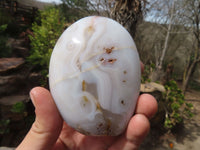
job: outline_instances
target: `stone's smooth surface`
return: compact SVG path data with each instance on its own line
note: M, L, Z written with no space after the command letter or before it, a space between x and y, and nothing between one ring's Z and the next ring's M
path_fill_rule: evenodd
M124 131L130 118L133 114L139 93L140 85L140 79L141 73L139 56L134 42L128 32L118 23L108 18L92 16L81 19L73 24L61 35L54 49L51 57L49 75L50 85L50 89L56 104L64 120L72 127L82 133L89 135L119 135Z

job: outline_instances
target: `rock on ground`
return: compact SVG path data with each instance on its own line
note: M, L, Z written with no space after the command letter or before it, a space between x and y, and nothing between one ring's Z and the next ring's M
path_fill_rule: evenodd
M15 148L7 147L0 147L0 150L15 150Z

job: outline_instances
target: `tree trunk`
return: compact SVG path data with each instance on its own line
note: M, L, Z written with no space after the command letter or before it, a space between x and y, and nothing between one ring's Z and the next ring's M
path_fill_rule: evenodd
M197 63L200 62L200 58L196 59L195 61L193 61L191 65L190 65L188 70L186 69L184 73L185 76L183 78L182 89L183 93L185 93L188 85L188 83L193 71L194 70Z
M172 26L172 21L174 16L174 12L175 2L174 0L171 7L171 11L169 23L167 29L167 33L166 35L164 44L160 58L161 59L157 59L156 62L156 67L154 71L154 72L151 73L149 77L151 80L155 82L156 81L165 82L164 80L165 76L166 76L164 71L162 67L163 65L164 57L165 57L168 46L170 34ZM159 57L158 55L157 57Z
M184 94L185 92L189 81L190 75L191 77L192 70L193 70L196 63L194 61L189 68L188 71L186 70L188 72L184 74L186 75L185 78L183 79L182 88Z
M115 3L110 15L112 18L118 22L127 29L133 38L134 38L136 30L137 24L139 21L143 19L143 16L142 1L145 6L145 4L146 0L115 0Z
M200 2L196 1L190 1L191 3L192 8L193 12L192 15L191 20L194 26L193 27L193 31L195 38L194 42L196 42L196 45L194 51L194 58L190 61L188 66L190 66L185 70L183 79L182 88L183 92L185 93L185 92L187 88L190 77L191 77L196 65L196 64L200 62L200 19L199 21L200 15Z

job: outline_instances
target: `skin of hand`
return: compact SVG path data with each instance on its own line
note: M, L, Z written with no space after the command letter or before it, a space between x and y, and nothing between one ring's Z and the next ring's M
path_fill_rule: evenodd
M148 94L143 94L139 96L134 116L130 120L126 130L122 135L118 136L87 136L80 133L76 131L65 123L60 115L58 110L50 93L48 90L41 87L36 87L31 90L30 96L35 107L36 118L30 130L24 139L21 143L16 150L137 150L143 140L149 132L150 126L149 119L153 117L157 111L157 102L154 97Z

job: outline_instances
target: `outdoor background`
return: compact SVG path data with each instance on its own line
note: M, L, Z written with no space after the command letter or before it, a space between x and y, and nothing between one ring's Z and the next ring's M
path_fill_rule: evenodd
M35 119L34 108L29 96L29 91L36 86L42 86L48 89L48 68L50 56L54 46L61 33L73 23L82 17L94 15L105 16L114 19L124 26L129 32L135 41L140 57L141 61L146 65L142 76L141 93L149 93L155 96L158 102L159 109L157 113L151 121L151 131L141 146L141 150L165 150L169 149L180 150L198 150L200 146L200 42L200 0L51 0L0 0L0 147L16 147L23 139Z

